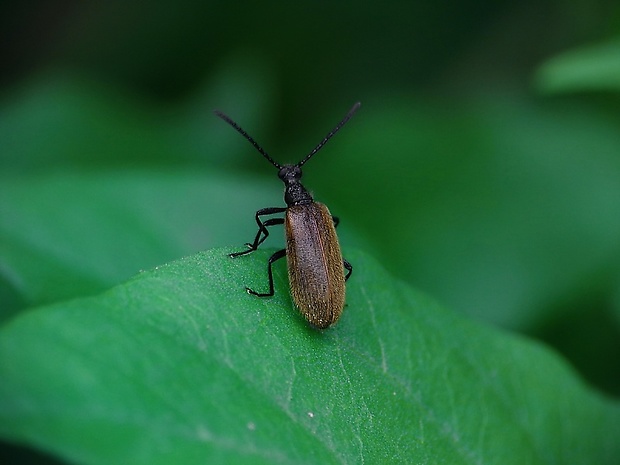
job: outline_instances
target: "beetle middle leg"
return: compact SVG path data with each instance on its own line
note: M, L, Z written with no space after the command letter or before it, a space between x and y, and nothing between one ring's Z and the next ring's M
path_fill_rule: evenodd
M276 252L269 258L268 263L269 293L260 293L253 290L246 286L246 291L251 294L260 297L269 297L274 295L274 287L272 271L272 264L279 259L280 259L286 255L286 249L283 249Z
M256 250L262 244L269 234L267 227L284 223L284 218L271 218L263 222L260 217L262 216L285 212L286 208L282 207L270 207L268 208L261 209L256 212L255 218L259 228L253 243L245 243L249 250L228 254L232 258L250 253Z

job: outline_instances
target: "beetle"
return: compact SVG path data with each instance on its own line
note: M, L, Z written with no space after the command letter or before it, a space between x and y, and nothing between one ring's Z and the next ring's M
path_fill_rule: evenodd
M339 219L333 216L324 204L316 202L300 181L302 174L301 167L320 150L335 133L353 116L360 106L358 101L346 115L323 139L315 148L298 163L282 165L274 160L252 137L228 116L219 111L215 111L216 115L228 123L255 147L262 156L278 169L278 176L285 184L284 199L287 207L269 207L258 210L255 215L258 231L253 242L246 244L248 250L229 254L233 258L248 254L258 249L269 235L268 227L284 224L286 248L275 252L268 260L269 291L265 293L257 292L246 286L246 292L259 297L274 296L272 264L286 255L291 296L295 304L309 323L315 327L324 329L335 323L339 319L345 304L345 282L351 276L352 266L342 255L336 231ZM284 218L272 217L264 220L260 217L275 215L284 212Z

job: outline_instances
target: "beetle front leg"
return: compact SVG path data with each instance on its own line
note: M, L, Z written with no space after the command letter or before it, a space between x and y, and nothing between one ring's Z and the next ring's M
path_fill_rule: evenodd
M267 227L284 223L284 218L271 218L263 222L260 217L262 216L285 212L287 208L281 207L269 207L257 211L255 217L257 223L259 228L253 243L245 243L249 250L228 254L232 258L250 253L256 250L262 244L269 234Z

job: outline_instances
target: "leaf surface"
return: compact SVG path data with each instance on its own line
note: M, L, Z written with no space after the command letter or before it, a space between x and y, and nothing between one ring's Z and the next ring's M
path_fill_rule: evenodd
M143 273L105 293L25 312L4 325L0 333L0 432L4 438L41 447L77 463L188 464L209 462L282 464L379 463L524 464L614 463L620 452L620 408L587 389L561 359L538 344L465 321L389 275L376 262L361 253L344 251L355 268L347 289L347 308L337 325L323 332L310 329L293 308L288 294L284 262L275 266L276 293L273 298L259 299L244 293L243 286L266 287L265 265L269 250L233 260L227 257L228 249L213 249Z

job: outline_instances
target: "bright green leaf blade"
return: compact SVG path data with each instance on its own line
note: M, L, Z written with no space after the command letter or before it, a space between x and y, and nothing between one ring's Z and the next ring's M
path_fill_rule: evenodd
M540 67L536 75L536 85L542 92L555 93L577 91L620 91L620 41L616 40L601 44L568 51L550 59Z
M356 270L348 285L347 306L339 324L323 333L309 328L290 304L283 262L275 266L276 296L262 300L243 293L243 286L265 287L265 264L269 251L231 260L223 249L216 249L151 270L101 295L38 309L19 316L0 329L0 432L4 438L46 449L77 463L187 464L198 463L369 463L532 464L613 463L620 454L620 407L591 393L555 355L531 342L475 325L443 309L390 276L365 255L346 253Z

